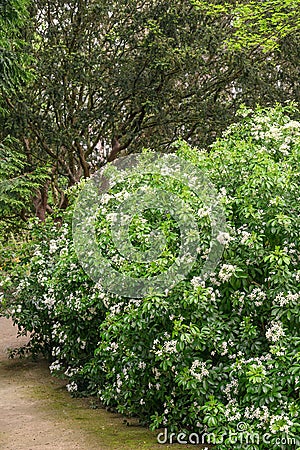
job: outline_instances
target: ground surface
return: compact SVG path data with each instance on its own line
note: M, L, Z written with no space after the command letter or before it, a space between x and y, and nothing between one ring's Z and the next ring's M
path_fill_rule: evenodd
M7 356L7 349L17 347L26 342L26 337L16 339L16 330L10 321L0 316L0 449L11 450L71 450L75 449L86 450L143 450L170 449L175 450L194 449L200 447L181 445L157 445L156 440L156 433L152 433L136 424L127 427L122 417L116 414L110 413L102 409L91 409L89 400L72 399L66 391L63 383L50 376L47 364L43 361L34 362L28 359L19 359L9 360Z

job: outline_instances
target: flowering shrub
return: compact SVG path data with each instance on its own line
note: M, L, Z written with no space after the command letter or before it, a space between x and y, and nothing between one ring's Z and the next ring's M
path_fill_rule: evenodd
M170 432L213 433L219 450L232 449L232 444L226 436L233 432L268 434L268 441L252 442L247 448L254 450L279 449L286 438L291 439L285 448L293 449L300 445L296 440L300 430L299 417L300 362L299 313L300 252L299 201L300 123L290 119L288 115L292 107L277 107L267 110L241 110L241 121L227 129L223 137L215 142L209 152L196 152L182 142L177 142L177 153L197 165L205 172L218 190L227 215L228 231L221 238L225 248L222 259L215 271L204 281L199 275L208 248L209 216L203 205L191 196L191 204L197 210L202 237L198 259L188 278L163 295L150 295L141 299L132 299L109 295L93 285L81 268L74 253L68 217L61 229L52 223L32 228L42 242L34 242L19 264L18 274L15 270L2 282L6 295L6 306L17 323L32 332L31 348L34 352L42 349L52 356L51 370L56 374L63 373L69 377L68 388L72 393L96 393L103 403L125 414L137 416L153 429L164 427ZM169 237L167 251L176 251L176 227L171 218L163 218L158 214L155 218L156 225L167 230ZM141 238L149 231L148 222L136 219L131 231L134 242L142 248L147 248L147 242ZM100 217L98 240L104 251L111 252L109 229ZM144 266L136 262L136 268L123 262L124 269L137 274L144 273ZM186 190L170 185L185 201L189 200ZM245 448L245 441L234 443L234 448Z
M67 222L60 228L56 223L49 219L45 224L31 221L31 241L23 251L14 267L1 283L5 293L4 305L16 324L26 331L31 333L31 338L27 348L20 350L30 352L35 355L41 352L52 360L51 370L66 372L67 376L77 371L93 354L94 348L98 340L98 327L105 315L105 308L101 299L102 295L86 275L79 264L74 253L70 227ZM86 387L82 383L82 391Z

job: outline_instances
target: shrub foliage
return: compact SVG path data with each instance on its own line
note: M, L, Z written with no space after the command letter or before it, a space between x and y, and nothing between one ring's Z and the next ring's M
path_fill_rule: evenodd
M268 442L254 442L246 448L256 450L281 447L282 438L296 438L299 433L300 344L299 333L299 283L300 279L299 202L300 123L291 119L293 107L253 110L242 108L240 122L229 127L221 138L212 145L209 153L192 149L183 142L177 142L177 153L197 165L206 172L218 191L227 214L228 228L223 256L214 273L204 282L199 277L205 254L209 232L209 213L190 196L202 232L201 253L189 277L164 295L155 295L140 299L127 299L110 296L92 283L82 269L75 255L71 235L72 205L66 213L63 226L59 227L49 220L42 224L32 223L32 239L19 261L4 269L3 304L18 326L32 333L29 349L34 353L42 351L51 357L51 371L68 377L68 388L74 395L91 394L99 396L103 404L127 415L137 416L153 429L164 427L170 432L214 433L220 450L233 448L226 436L231 432L238 432L241 422L249 433L268 434ZM146 245L137 239L149 232L145 222L137 220L131 231L137 245ZM102 226L98 242L111 258L109 227ZM174 226L170 218L162 218L157 214L156 221L171 234ZM176 194L189 201L185 191L173 184ZM234 448L244 448L246 442L237 442ZM143 266L135 268L140 277ZM296 448L295 444L287 444L286 448Z

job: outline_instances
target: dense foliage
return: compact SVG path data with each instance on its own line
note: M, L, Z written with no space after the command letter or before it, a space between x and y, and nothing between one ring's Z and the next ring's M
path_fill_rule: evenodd
M16 229L19 223L20 217L25 222L29 212L32 208L32 204L35 193L50 177L47 167L35 167L28 162L20 147L20 143L15 139L7 137L0 143L0 214L1 220L6 221L6 226L1 230L12 228Z
M28 0L3 0L0 5L0 93L7 93L13 90L21 83L28 79L31 72L25 68L28 57L26 50L25 43L22 37L22 33L21 31L28 19L28 11L26 8L29 4Z
M232 443L226 437L243 423L245 432L269 435L269 442L254 442L248 448L257 450L281 448L282 439L298 437L299 433L299 379L300 375L299 302L300 263L299 232L299 193L300 123L290 118L294 113L293 107L277 107L265 110L240 109L240 122L229 127L207 152L197 152L182 141L177 142L177 155L191 161L207 174L217 189L226 212L228 224L228 234L223 236L225 251L216 271L205 281L199 278L209 234L209 212L180 186L161 180L175 194L189 203L202 230L199 257L189 277L164 295L154 295L139 299L118 298L102 291L100 286L94 286L82 269L76 257L71 236L72 203L64 215L62 226L49 219L43 224L32 222L31 239L18 257L2 268L6 275L1 283L3 294L2 304L20 327L32 333L30 349L33 353L42 351L51 356L51 371L68 377L68 388L74 395L91 394L99 396L103 404L129 415L134 415L153 428L166 427L168 431L209 432L219 439L216 449L232 449ZM130 234L137 247L144 250L148 234L155 225L164 229L171 235L169 249L174 251L175 228L170 218L157 214L153 223L147 218L136 218ZM108 258L112 258L110 229L102 222L99 243ZM116 192L106 203L107 213L112 212L125 191L121 184L119 196ZM84 182L69 192L75 199ZM143 266L136 263L137 276L145 275ZM236 442L233 448L245 448L245 442ZM133 182L126 187L134 189L137 175L133 173ZM295 449L296 445L290 443L284 448ZM132 264L122 270L133 271Z
M66 208L65 188L75 183L121 153L132 153L147 147L168 151L174 141L181 137L192 145L205 148L231 123L237 120L236 112L240 104L269 106L289 100L299 101L299 39L298 0L202 2L188 0L177 2L173 0L149 2L138 0L114 1L76 0L27 2L23 0L7 0L1 6L0 29L0 66L3 95L0 101L0 110L5 109L5 115L0 117L0 142L9 135L18 140L17 153L21 150L30 166L41 168L49 164L52 181L45 181L32 198L33 206L25 213L36 214L42 221L52 210L53 203L61 208Z
M244 0L232 2L215 2L194 0L197 9L206 11L210 14L220 16L231 16L234 30L233 36L229 36L228 43L231 48L242 48L247 49L263 48L265 52L280 48L283 39L288 36L299 33L300 25L298 12L300 4L299 0L265 0L261 2L250 0Z
M31 69L32 59L29 54L23 31L25 25L29 19L28 9L29 2L25 0L7 0L0 3L0 118L2 125L0 136L0 230L7 238L7 233L11 228L18 229L21 222L23 227L27 217L35 213L34 204L38 190L46 186L50 177L48 168L34 160L27 150L28 141L20 136L13 136L12 130L3 125L10 118L10 110L15 108L13 98L18 96L28 83L33 81L33 74Z

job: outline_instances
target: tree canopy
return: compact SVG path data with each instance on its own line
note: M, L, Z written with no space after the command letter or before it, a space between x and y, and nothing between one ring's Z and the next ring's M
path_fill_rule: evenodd
M17 58L18 65L6 64L8 69L1 71L14 89L6 90L1 104L6 110L5 116L1 118L2 140L10 136L18 141L29 167L48 168L51 181L33 196L34 211L41 218L56 205L63 208L66 204L65 188L74 184L119 155L140 151L144 147L170 152L172 143L180 137L201 148L207 148L236 117L236 111L241 104L267 106L292 100L298 102L300 91L298 71L299 57L297 1L192 2L188 0L179 3L173 0L149 2L139 0L125 1L66 0L60 1L39 0L30 4L26 13L26 1L11 2L2 21L6 26L15 20L3 47ZM16 74L11 68L17 68Z

